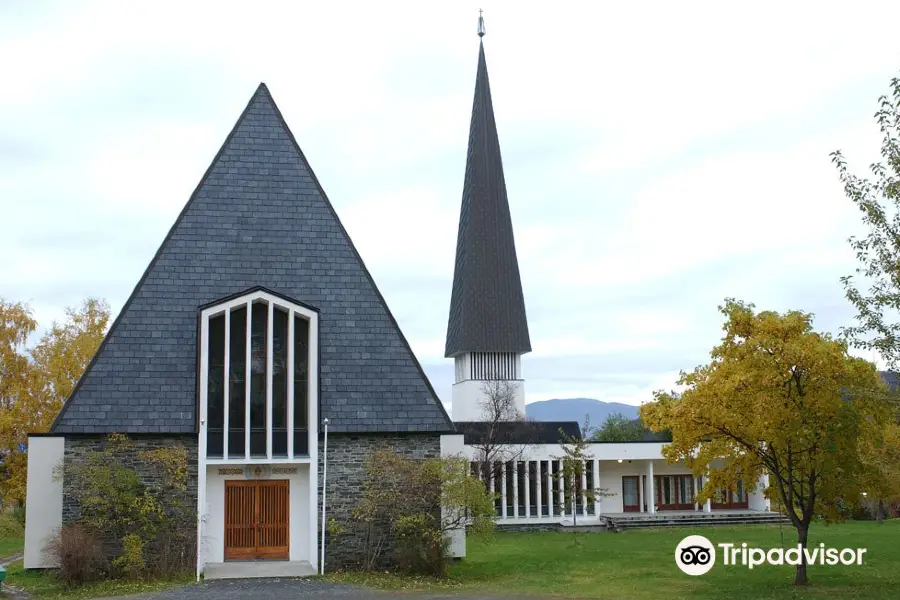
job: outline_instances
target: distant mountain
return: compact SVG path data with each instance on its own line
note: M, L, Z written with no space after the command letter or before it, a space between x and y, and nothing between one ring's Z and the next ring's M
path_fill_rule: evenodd
M526 405L526 416L537 421L577 421L583 428L586 414L590 420L591 428L601 425L609 414L620 413L630 419L638 418L638 407L630 405L585 398L572 398L570 399L556 399L534 402Z

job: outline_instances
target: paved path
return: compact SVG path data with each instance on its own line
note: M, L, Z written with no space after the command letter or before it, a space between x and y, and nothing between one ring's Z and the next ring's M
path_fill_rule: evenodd
M339 600L385 600L398 597L419 600L504 600L503 597L477 594L460 594L449 592L427 593L412 593L371 590L354 586L313 580L293 579L250 579L246 580L219 580L206 583L167 590L162 592L115 598L110 600L168 600L282 600L290 598L333 598Z

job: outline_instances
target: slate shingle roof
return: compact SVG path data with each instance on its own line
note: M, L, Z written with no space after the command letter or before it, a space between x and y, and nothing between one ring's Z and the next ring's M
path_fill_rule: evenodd
M495 444L557 444L561 442L560 428L568 436L578 439L582 437L578 422L524 421L514 421L494 423L487 421L468 421L464 422L456 421L455 425L458 433L464 434L464 444L475 444L484 443L488 440ZM491 425L498 427L492 438L489 434Z
M333 432L446 432L454 429L450 420L266 88L261 84L152 260L54 424L53 433L188 433L196 431L197 367L198 307L259 286L319 309L320 317L320 418L328 417Z
M445 356L451 357L468 351L530 353L531 346L498 137L492 103L483 43L480 47L458 233L456 258L445 350Z

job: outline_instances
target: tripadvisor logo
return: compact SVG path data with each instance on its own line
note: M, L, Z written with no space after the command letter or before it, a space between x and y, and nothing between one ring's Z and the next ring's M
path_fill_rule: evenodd
M706 574L716 563L716 546L720 549L723 566L745 566L750 569L764 564L775 565L800 565L804 555L807 563L832 566L839 564L846 565L863 565L863 556L868 550L864 548L848 548L840 549L826 547L824 543L812 548L803 548L799 545L787 549L779 548L766 549L751 547L746 544L722 543L715 545L704 536L692 535L683 539L675 548L675 563L686 574L696 576Z

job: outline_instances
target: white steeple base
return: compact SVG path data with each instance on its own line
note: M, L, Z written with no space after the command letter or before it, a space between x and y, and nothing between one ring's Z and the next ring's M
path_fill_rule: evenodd
M453 421L493 421L492 415L498 412L490 407L495 406L484 388L506 388L510 397L510 405L514 407L515 411L508 411L501 420L525 420L525 403L524 380L502 381L467 380L453 384L451 414Z
M524 381L521 377L521 355L516 353L502 353L472 352L455 356L455 382L453 386L451 414L454 421L513 421L525 419Z

